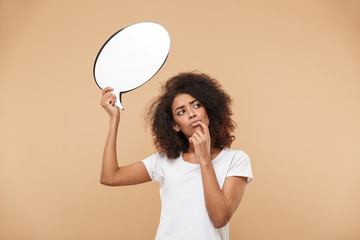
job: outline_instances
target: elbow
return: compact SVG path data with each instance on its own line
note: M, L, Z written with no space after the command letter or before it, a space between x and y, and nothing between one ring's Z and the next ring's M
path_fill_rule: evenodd
M217 219L215 219L211 222L213 222L213 225L216 229L224 227L229 222L230 218L227 216L222 217Z
M110 180L105 178L101 178L100 181L101 184L103 185L110 186L114 186L114 185L113 181Z

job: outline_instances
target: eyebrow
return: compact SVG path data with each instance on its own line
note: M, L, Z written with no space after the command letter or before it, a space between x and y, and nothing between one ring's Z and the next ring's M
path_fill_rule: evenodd
M174 111L174 112L179 109L184 108L184 105L177 107ZM196 99L192 100L194 101L189 102L189 104L192 104L198 100Z

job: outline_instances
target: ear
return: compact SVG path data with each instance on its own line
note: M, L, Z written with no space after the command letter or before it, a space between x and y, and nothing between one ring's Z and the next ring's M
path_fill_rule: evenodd
M173 126L174 131L179 132L180 130L180 128L174 121Z

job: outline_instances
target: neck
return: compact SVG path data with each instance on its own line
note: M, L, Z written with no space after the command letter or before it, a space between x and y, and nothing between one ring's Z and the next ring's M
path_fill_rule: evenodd
M195 149L193 144L191 143L189 143L189 146L186 152L188 153L192 153L195 152Z
M187 153L194 153L195 151L194 145L193 144L189 144L189 146L186 152ZM210 154L217 153L222 150L218 148L216 148L212 145L210 149Z

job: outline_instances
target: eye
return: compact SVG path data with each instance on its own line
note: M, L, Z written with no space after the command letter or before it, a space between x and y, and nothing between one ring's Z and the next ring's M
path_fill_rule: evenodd
M200 108L202 106L200 105L202 104L198 103L194 105L193 108Z
M176 114L179 115L179 116L184 114L185 111L183 110L180 111Z

